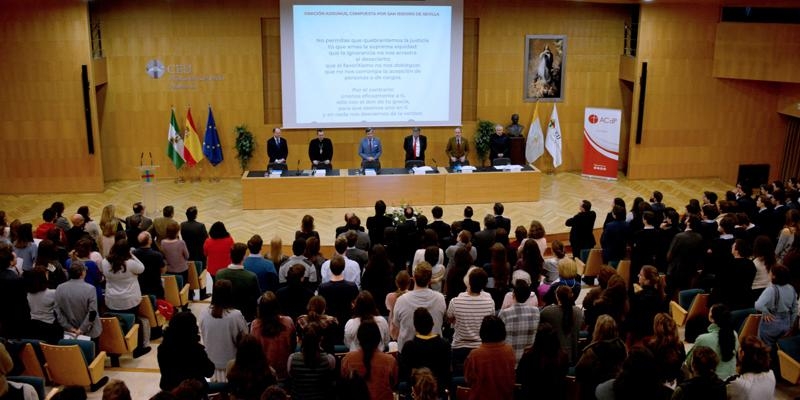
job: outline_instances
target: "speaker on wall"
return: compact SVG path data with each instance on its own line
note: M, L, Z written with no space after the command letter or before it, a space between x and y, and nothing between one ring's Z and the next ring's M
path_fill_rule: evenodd
M93 131L91 119L90 85L87 65L82 65L81 69L82 85L83 99L86 130L88 151L90 155L95 153L93 138Z
M640 81L640 89L638 103L638 113L637 118L636 129L635 144L641 144L642 136L642 128L645 109L645 97L646 91L647 73L647 69L648 63L643 61L642 65Z

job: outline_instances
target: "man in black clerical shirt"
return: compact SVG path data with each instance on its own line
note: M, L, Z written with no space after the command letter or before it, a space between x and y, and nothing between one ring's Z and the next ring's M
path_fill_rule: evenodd
M333 156L333 147L332 142L329 138L325 138L325 135L323 129L317 129L317 138L310 141L308 151L309 158L311 162L312 169L331 169L332 165L331 161Z

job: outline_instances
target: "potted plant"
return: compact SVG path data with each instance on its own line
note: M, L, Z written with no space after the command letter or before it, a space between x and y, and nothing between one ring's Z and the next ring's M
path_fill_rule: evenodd
M487 120L479 120L478 123L474 139L477 156L482 165L485 165L485 162L488 157L490 150L490 139L494 132L495 123Z
M246 125L240 125L235 127L234 131L237 135L235 143L237 154L242 172L246 171L249 162L253 155L256 145L253 134L247 129Z

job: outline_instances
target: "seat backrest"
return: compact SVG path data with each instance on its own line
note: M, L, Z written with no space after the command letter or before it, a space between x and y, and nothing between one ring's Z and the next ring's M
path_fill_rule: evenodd
M148 295L143 295L139 307L138 311L138 315L145 318L149 321L151 327L156 327L160 326L154 310L153 304Z
M87 368L87 363L81 349L77 344L71 345L49 345L42 342L41 347L46 360L46 366L50 379L57 385L73 386L72 385L87 387L92 384Z
M703 289L686 289L688 290L683 290L678 293L678 304L685 309L689 309L690 308L695 296L700 293L704 293Z
M162 275L162 280L164 288L165 294L165 299L171 304L176 307L180 307L181 305L180 301L179 288L177 280L174 275Z
M709 306L708 304L709 294L703 293L698 293L695 297L688 311L687 320L690 320L696 317L707 317L709 312Z
M84 359L86 365L90 364L94 360L96 353L95 346L94 342L85 340L69 339L61 339L58 344L60 346L68 346L75 345L79 348Z
M43 378L45 377L41 362L38 357L32 343L25 343L22 348L19 355L21 361L23 365L23 370L21 371L21 375L28 376L33 376Z
M678 303L674 301L670 301L670 313L677 326L682 327L685 323L687 318L688 311L681 307Z
M456 399L459 400L468 400L470 396L470 387L458 386L456 390Z
M739 332L739 338L740 344L746 336L757 336L761 318L761 314L749 314L745 320Z
M742 330L745 321L750 314L758 314L759 312L754 308L749 308L745 309L735 310L731 311L731 323L734 329L738 332Z
M511 160L508 158L502 157L500 158L496 158L492 160L492 166L496 166L509 165L511 164Z
M190 286L190 290L198 290L201 288L198 273L194 261L188 261L188 279Z
M591 249L588 256L585 269L585 276L598 276L602 265L602 249Z
M121 326L121 321L112 315L111 317L101 317L102 332L99 338L99 347L101 351L105 351L110 354L124 354L132 351L132 349L128 349L125 340Z
M625 282L628 288L631 284L631 275L630 277L631 261L629 260L620 260L617 266L617 274L621 276Z

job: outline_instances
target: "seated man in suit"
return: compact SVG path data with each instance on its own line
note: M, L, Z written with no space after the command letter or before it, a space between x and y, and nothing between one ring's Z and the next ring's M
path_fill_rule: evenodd
M325 138L324 131L321 129L317 129L317 138L310 141L308 151L309 158L312 165L312 169L332 169L332 165L331 161L333 156L333 147L332 142L329 138Z
M362 159L362 169L366 162L373 162L377 163L377 167L380 168L380 157L382 153L382 146L379 138L375 137L373 128L366 128L365 130L366 136L361 140L359 148L359 155Z
M465 165L469 164L467 157L469 150L468 141L462 138L462 128L457 126L454 130L454 136L449 139L446 149L446 153L449 159L451 165L460 164Z
M286 159L288 155L288 144L286 140L281 137L281 129L277 127L273 129L273 137L267 140L267 151L270 164L286 164Z
M407 136L404 140L403 146L405 151L405 161L410 161L415 160L422 161L423 165L425 162L425 151L427 147L427 138L423 135L420 134L421 131L419 127L414 127L412 130L412 135Z

